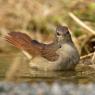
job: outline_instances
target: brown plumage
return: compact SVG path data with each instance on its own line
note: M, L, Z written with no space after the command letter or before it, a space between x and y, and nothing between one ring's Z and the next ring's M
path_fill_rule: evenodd
M74 69L74 67L78 64L80 57L76 47L75 46L73 42L69 31L67 27L59 25L56 29L55 36L56 41L55 39L51 44L44 44L30 38L27 34L19 32L11 32L5 37L7 41L16 47L22 50L24 50L31 54L33 59L31 61L31 68L36 68L40 70L67 70Z
M54 42L50 44L44 44L39 42L35 40L32 40L27 34L19 32L11 32L7 34L9 35L5 37L7 41L16 47L22 50L24 50L28 52L28 53L32 55L32 57L41 56L45 58L50 61L54 61L57 60L58 56L56 53L56 50L61 46L58 45Z

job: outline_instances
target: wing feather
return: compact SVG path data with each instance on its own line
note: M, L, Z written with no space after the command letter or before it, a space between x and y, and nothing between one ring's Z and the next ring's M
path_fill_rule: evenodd
M51 61L53 61L57 59L58 55L56 54L56 50L60 47L55 45L58 43L54 44L56 43L46 44L44 44L39 42L35 40L32 40L27 34L19 32L9 32L11 33L7 33L9 34L5 37L7 41L13 45L17 48L22 49L26 51L32 55L33 57L34 55L34 57L39 55Z

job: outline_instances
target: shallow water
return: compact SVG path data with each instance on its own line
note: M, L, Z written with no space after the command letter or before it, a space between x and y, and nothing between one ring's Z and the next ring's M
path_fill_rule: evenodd
M84 68L83 66L81 70L73 71L67 71L63 72L65 71L50 72L37 71L29 69L27 65L27 60L25 59L26 57L21 54L19 55L18 53L18 56L20 56L21 58L18 57L16 59L15 55L17 56L17 54L12 53L14 54L10 55L6 54L0 54L0 80L4 80L6 73L7 71L8 73L9 68L13 63L17 61L18 62L20 61L21 63L19 67L18 65L19 70L20 68L19 73L17 71L17 75L19 75L19 81L20 79L23 83L23 80L28 80L33 81L37 80L42 79L46 81L51 81L49 80L53 81L58 79L59 81L59 79L65 81L70 81L75 83L79 83L81 82L85 83L86 81L86 83L90 82L94 83L95 81L95 70L94 70L91 68L86 67Z
M51 84L48 84L44 82L38 81L40 82L32 83L33 84L24 83L16 84L12 83L0 82L0 95L95 95L95 84L90 83L88 84L81 84L65 83L60 81L56 81Z
M84 68L83 71L68 71L62 72L64 71L58 72L47 72L39 71L41 72L33 71L29 74L26 73L26 72L19 74L19 78L17 80L15 84L14 81L9 82L5 82L5 75L7 71L11 64L12 60L13 59L9 57L11 56L0 56L0 81L1 79L0 86L0 95L95 95L95 71L89 68L85 70ZM26 70L27 72L27 69L21 69L21 73L22 72ZM20 67L23 68L23 67L24 66Z

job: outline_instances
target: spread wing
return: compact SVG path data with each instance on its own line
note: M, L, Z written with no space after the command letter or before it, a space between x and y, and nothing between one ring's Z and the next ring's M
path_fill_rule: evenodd
M11 33L7 33L9 34L5 37L7 41L16 47L22 50L24 50L31 54L33 56L31 57L39 56L39 55L51 61L53 61L57 59L58 55L56 54L56 50L60 47L55 45L57 44L51 43L53 44L47 44L39 43L38 41L34 40L31 39L27 34L19 32L9 32Z

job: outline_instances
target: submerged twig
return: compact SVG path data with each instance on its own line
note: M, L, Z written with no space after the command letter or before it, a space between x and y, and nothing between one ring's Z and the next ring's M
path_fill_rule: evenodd
M93 56L93 53L89 53L88 55L81 56L80 59L81 60L85 58Z
M32 56L27 52L23 50L22 49L22 53L27 57L27 59L31 60L32 58Z

